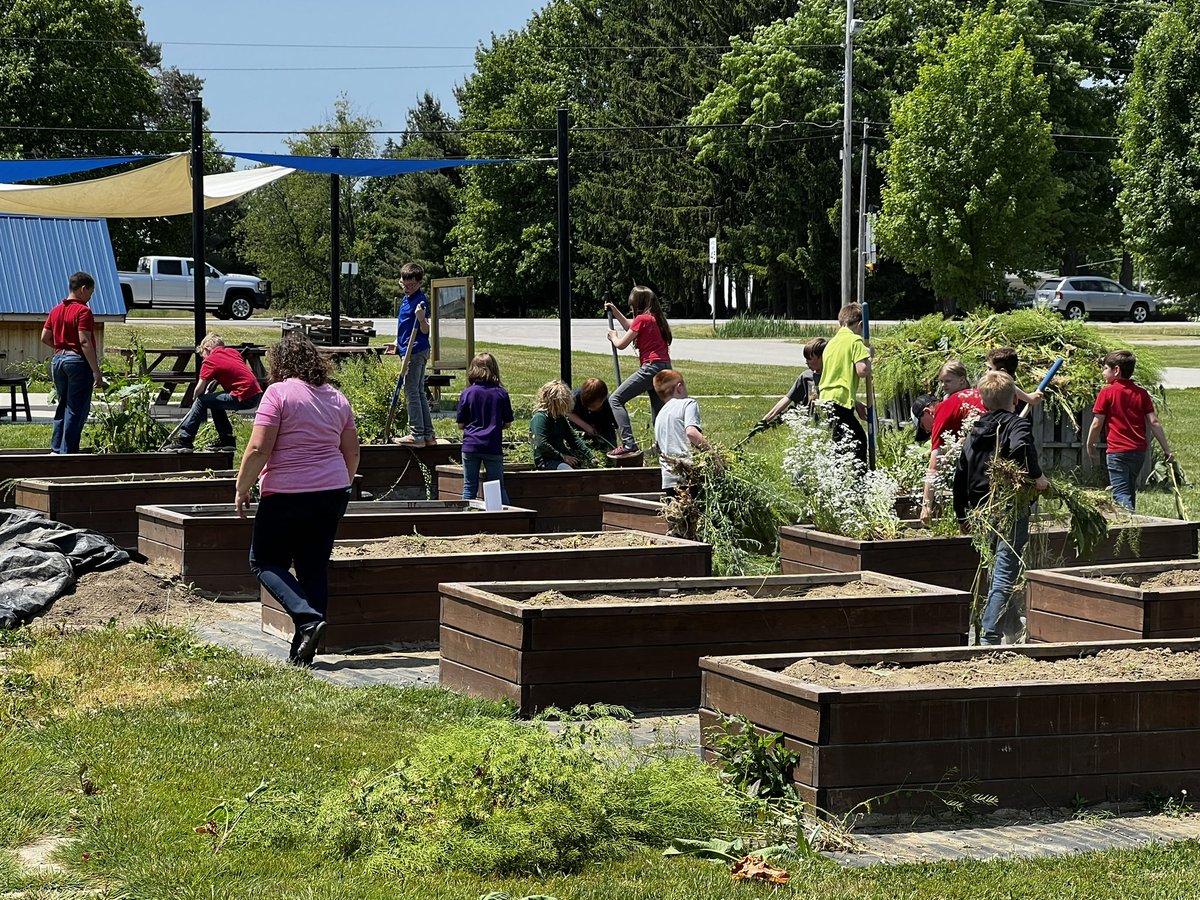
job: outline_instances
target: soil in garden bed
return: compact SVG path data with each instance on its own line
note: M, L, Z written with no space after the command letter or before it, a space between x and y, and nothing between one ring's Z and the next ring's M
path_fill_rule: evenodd
M414 535L400 536L353 546L335 545L333 558L381 558L414 557L445 554L473 554L539 551L571 549L595 549L649 547L658 544L651 536L630 532L607 532L598 534L576 534L559 537L524 536L481 534L450 538L433 538Z
M531 606L569 606L585 604L623 604L631 602L682 603L705 602L747 601L782 598L843 598L917 593L916 589L905 590L863 581L787 588L764 596L737 587L703 592L662 594L648 591L632 591L619 594L605 593L589 593L569 595L556 590L549 590L518 601Z
M57 599L43 616L33 621L37 625L49 625L70 630L80 630L109 626L126 627L142 625L151 620L171 624L187 624L216 621L224 617L225 613L216 603L193 592L176 576L136 562L130 562L114 569L86 574L79 579L73 592Z
M1044 682L1085 683L1099 681L1147 681L1200 679L1200 652L1174 652L1168 648L1103 650L1091 655L1058 659L1036 659L1009 651L999 651L968 659L906 666L890 663L861 667L800 659L779 674L801 682L831 688L866 687L950 687L1019 682ZM738 667L755 668L750 664L738 662Z
M1143 574L1128 574L1099 576L1097 580L1109 583L1117 584L1145 589L1186 586L1200 586L1200 569L1185 569L1162 572Z

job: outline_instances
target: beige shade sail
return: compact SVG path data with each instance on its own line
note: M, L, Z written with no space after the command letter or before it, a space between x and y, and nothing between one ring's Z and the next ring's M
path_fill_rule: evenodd
M63 185L28 185L0 184L0 213L44 216L119 218L141 218L190 214L192 210L192 185L189 154L178 154L162 161L119 174ZM269 166L261 168L204 176L204 205L206 209L223 205L295 171L283 166Z

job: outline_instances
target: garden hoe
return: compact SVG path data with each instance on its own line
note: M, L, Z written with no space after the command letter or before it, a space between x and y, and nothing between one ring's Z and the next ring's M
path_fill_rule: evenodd
M637 452L616 458L610 457L616 467L641 467L644 462L644 454L639 449ZM616 384L618 388L622 382L618 350L610 341L614 364L614 372ZM616 329L613 314L609 311L607 315L610 332ZM617 449L614 444L613 449Z
M402 361L399 375L385 422L382 441L386 444L391 443L391 432L396 412L403 393L404 381L419 324L414 323L410 336L405 354Z
M731 447L731 451L735 452L751 440L755 436L779 425L783 421L781 416L777 416L769 421L765 420L761 420L754 425L750 430L748 434Z

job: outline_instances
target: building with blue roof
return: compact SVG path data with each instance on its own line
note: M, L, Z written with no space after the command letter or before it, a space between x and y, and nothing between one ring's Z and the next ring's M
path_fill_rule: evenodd
M72 274L83 270L95 277L96 289L90 304L96 323L95 335L98 353L103 354L105 322L124 322L126 311L106 220L102 218L59 218L0 214L0 354L0 370L31 360L47 359L52 351L40 342L41 329L51 309L69 293L68 282Z

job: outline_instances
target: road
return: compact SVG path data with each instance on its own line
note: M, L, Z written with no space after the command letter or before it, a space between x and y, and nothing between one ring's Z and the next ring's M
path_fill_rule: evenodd
M790 373L804 366L800 343L767 339L677 339L671 346L672 360L778 366L788 371L781 375L781 381L791 377ZM537 319L475 318L476 343L558 348L560 339L559 319ZM607 353L610 346L606 339L607 321L598 319L574 319L571 324L572 350ZM1168 368L1164 370L1163 385L1169 388L1200 388L1200 369ZM279 319L257 318L235 323L238 327L258 327L278 331ZM395 318L371 320L378 335L392 337L395 333ZM138 323L157 323L175 325L191 325L193 319L132 319ZM674 325L709 325L709 319L672 320ZM1182 339L1169 341L1175 346L1200 345L1200 338ZM1173 325L1195 328L1195 323L1154 323L1163 326ZM1158 336L1145 340L1147 345L1167 342ZM879 321L879 325L901 324L894 321ZM1108 323L1096 323L1101 328L1115 326ZM828 324L822 320L811 324ZM629 358L627 350L622 360Z

